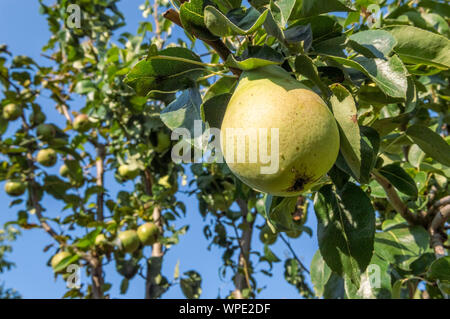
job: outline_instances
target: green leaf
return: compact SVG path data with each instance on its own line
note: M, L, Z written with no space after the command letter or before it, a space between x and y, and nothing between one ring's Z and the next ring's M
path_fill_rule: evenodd
M280 65L284 60L282 55L273 49L267 46L249 46L242 56L239 60L232 55L229 55L225 63L226 66L239 69L246 71L265 66L270 65Z
M227 93L232 93L237 83L238 79L234 77L222 77L217 81L209 87L204 96L203 100L206 101L216 95Z
M183 3L180 8L180 19L184 29L191 34L203 40L216 40L218 37L210 32L205 24L204 9L208 6L214 4L208 0L192 0Z
M192 271L185 272L183 276L187 276L180 279L180 284L182 291L186 298L191 299L198 299L200 296L202 292L201 285L202 281L201 277L199 273L191 270Z
M450 40L443 36L418 28L411 26L392 26L394 27L385 28L397 39L397 44L394 50L401 58L405 63L429 65L444 69L450 68L450 55L447 53L450 52Z
M204 22L208 29L214 34L221 37L240 35L247 35L252 33L262 26L267 16L268 9L261 13L257 10L251 7L249 8L239 8L231 10L225 15L213 6L206 6L204 12Z
M303 0L301 5L298 4L298 2L291 14L291 19L297 19L302 17L315 16L323 13L332 12L350 12L355 10L354 5L351 0Z
M416 143L409 148L408 156L408 160L410 164L419 169L420 165L425 157L425 154Z
M430 266L427 273L428 278L432 280L440 280L441 282L445 282L450 283L450 256L444 256L434 261Z
M310 271L311 282L313 283L315 293L317 297L323 296L326 284L331 276L332 272L325 262L319 249L315 254L311 262Z
M314 201L314 207L318 221L318 238L320 251L326 263L333 271L342 276L347 275L358 288L360 280L360 273L364 271L369 264L372 257L374 236L375 232L375 214L370 199L361 188L352 183L348 183L339 194L335 193L331 185L326 185L321 188L317 194Z
M410 227L406 225L398 225L400 226L389 228L388 230L381 232L375 234L375 253L383 259L396 266L404 270L410 270L411 264L422 256L426 252L430 251L429 244L429 236L427 231L421 226L416 226Z
M129 286L129 280L127 278L123 278L120 285L120 294L126 294L127 291Z
M407 80L406 76L407 72L405 67L399 58L395 55L387 59L374 58L376 59L370 59L363 57L358 57L353 60L348 59L335 56L328 56L332 59L341 64L351 67L364 73L375 82L384 93L392 97L396 97L406 99L407 85Z
M271 6L276 5L279 9L281 13L282 19L282 24L284 25L287 23L289 19L293 9L295 8L296 0L278 0L275 2L271 1Z
M442 164L450 167L450 145L438 134L427 127L417 124L415 124L407 128L406 133L426 154Z
M182 92L182 93L178 98L163 109L160 115L161 119L167 127L173 130L177 128L185 128L189 131L191 140L190 143L196 146L195 140L201 138L205 128L205 126L202 120L201 109L202 100L198 89L191 88ZM195 129L195 123L201 123L201 131L197 132Z
M329 88L322 82L320 78L316 67L312 59L307 56L302 54L296 57L295 62L295 68L296 72L306 77L312 81L322 92L324 96L328 96L331 94Z
M379 169L379 173L380 173L390 181L398 190L407 195L414 197L418 197L418 190L416 185L412 177L408 175L405 170L404 170L397 164L389 164Z
M388 57L397 43L394 37L388 32L384 30L370 30L366 31L362 31L352 34L348 39L348 44L356 51L364 55L369 58L381 58Z
M127 75L124 81L134 89L138 95L145 96L155 90L167 92L183 89L193 86L196 80L204 71L204 67L195 62L201 62L200 58L194 53L188 49L179 47L172 47L160 51L158 55L149 57L147 60L143 60L137 63ZM179 58L182 60L171 60L169 57ZM193 61L192 65L189 61Z
M333 113L339 126L340 132L340 150L346 162L358 180L359 180L360 176L361 160L360 131L357 119L357 109L353 97L344 87L339 84L335 84L330 87L334 95L329 99L332 106Z
M410 114L407 114L403 113L397 116L384 118L376 120L371 126L374 129L378 132L380 136L385 136L392 132L395 129L406 123L407 123L410 118Z
M391 297L391 276L389 270L389 263L383 260L374 254L367 269L361 274L361 283L359 289L346 277L345 280L345 288L347 297L351 299L374 299L378 298L383 299L387 299Z
M60 261L53 270L56 273L63 271L70 265L73 264L80 259L80 256L76 255L71 255L73 256L69 256Z
M297 197L279 197L268 195L266 199L266 215L268 220L270 224L274 225L278 231L284 231L295 230L296 227L293 221L291 213L294 212L297 204Z
M331 16L321 15L319 16L314 16L300 19L295 21L290 25L291 27L299 25L304 25L302 26L310 25L313 41L314 44L332 38L340 36L342 33L342 26L338 22L335 17Z
M207 122L210 128L220 128L228 103L231 98L231 94L229 93L222 94L216 95L204 102L201 106L201 112L203 121Z

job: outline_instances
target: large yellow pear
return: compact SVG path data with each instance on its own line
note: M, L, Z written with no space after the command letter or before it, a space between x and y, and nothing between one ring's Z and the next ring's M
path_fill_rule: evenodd
M231 171L246 184L256 190L278 196L295 196L307 190L331 168L337 157L339 149L339 132L335 119L325 103L318 95L295 79L286 71L278 66L267 66L242 73L238 86L228 104L221 127L221 146L224 157ZM252 134L257 131L257 143ZM245 148L245 156L238 159ZM239 135L239 130L244 131L246 135ZM243 147L239 146L239 142L245 143ZM257 158L248 154L256 154ZM265 140L265 144L259 143Z

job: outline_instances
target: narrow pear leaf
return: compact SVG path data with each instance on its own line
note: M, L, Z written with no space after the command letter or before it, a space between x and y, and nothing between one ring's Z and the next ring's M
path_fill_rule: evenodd
M342 27L339 23L336 18L332 16L321 15L319 16L315 16L304 18L297 20L289 25L292 27L299 25L310 25L312 33L313 43L318 43L325 40L336 37L340 36L342 33Z
M201 106L201 112L203 121L207 122L210 128L219 128L220 130L221 125L228 103L231 98L231 93L224 93L222 94L216 95L204 102Z
M409 148L408 156L408 160L410 164L419 169L420 165L425 157L425 154L416 143Z
M438 134L427 127L417 124L415 124L407 128L406 133L426 154L430 156L437 161L445 165L450 166L450 145Z
M199 57L189 49L178 47L172 47L160 51L157 56L152 56L145 60L138 62L127 75L124 81L134 89L138 95L145 96L155 90L169 92L186 88L192 86L194 82L204 71L204 67L195 63L201 61ZM181 58L180 61L170 59L170 57ZM194 62L192 64L188 62L190 60Z
M195 146L197 145L195 141L202 137L205 129L205 125L202 121L201 110L202 99L198 89L190 88L190 89L183 91L179 97L162 110L160 117L165 125L172 130L179 128L184 128L188 130L191 138L190 143ZM200 130L195 130L196 126L196 123L201 123Z
M418 190L415 182L413 178L408 175L404 169L397 164L390 164L380 168L378 171L391 182L393 186L401 192L407 195L414 197L418 197Z
M450 68L450 40L441 35L418 28L411 26L395 26L386 28L394 37L397 41L394 51L398 54L405 63L418 64L424 64L444 69Z
M369 58L381 58L388 57L397 43L395 39L388 31L382 30L370 30L366 31L362 31L352 34L348 39L348 44L356 51L364 55Z
M370 59L363 57L358 57L353 60L334 56L328 56L337 62L353 68L362 72L372 79L384 93L392 97L396 97L406 99L407 85L406 69L402 62L398 57L394 55L390 58L386 59L382 59L378 58Z
M295 68L296 72L306 77L312 81L322 92L325 97L331 95L331 91L320 79L318 71L311 58L303 54L296 57L295 64Z
M400 226L392 227L385 231L376 233L374 247L375 253L383 259L392 264L394 264L404 270L411 270L411 264L418 259L424 254L431 251L429 247L429 236L427 231L421 226L416 226L410 227L406 225L398 225Z
M283 18L283 24L286 24L288 21L290 17L291 13L295 6L296 2L296 0L279 0L275 2L272 3L274 4L279 8Z
M330 87L333 94L330 100L332 107L333 113L339 125L340 133L340 151L348 165L358 180L360 179L361 159L361 150L360 139L361 141L360 131L357 119L357 109L352 95L344 87L339 84L335 84Z
M203 99L206 101L216 95L227 93L232 93L237 83L238 79L234 77L222 77L210 86L206 92Z
M191 270L191 271L186 272L185 271L184 276L181 277L180 281L180 285L183 293L187 299L199 299L200 296L202 292L201 283L202 285L202 279L199 273L195 271Z
M445 256L443 257L438 259L433 262L430 266L427 273L428 278L432 280L440 280L441 282L445 282L449 284L450 284L450 256Z
M180 19L184 29L191 34L203 40L216 40L218 37L210 32L207 27L204 21L204 10L206 6L214 4L208 0L191 0L183 3L180 7Z
M355 7L351 0L304 0L299 2L294 8L291 14L291 19L296 19L304 17L315 16L323 13L332 12L351 12L355 10Z
M249 8L239 8L231 10L225 15L213 6L206 6L204 12L204 18L205 24L209 31L218 36L224 37L238 35L247 35L252 33L262 26L266 18L268 10L266 10L261 13L257 10L251 7Z
M345 288L347 297L351 299L387 299L391 297L391 276L389 270L389 263L380 258L375 254L374 254L367 269L361 274L361 283L359 289L346 277L345 280Z
M310 25L299 25L293 26L288 29L283 31L274 18L273 13L269 11L264 26L266 33L274 37L278 40L293 54L299 53L303 51L308 51L311 46L312 40L312 33Z
M327 265L324 260L319 250L317 250L311 262L310 271L311 282L313 283L314 290L317 297L323 296L326 284L328 281L332 273L331 269Z
M372 257L373 247L373 241L375 233L375 214L370 199L360 187L348 182L338 195L333 189L332 185L326 185L321 188L317 194L314 201L314 207L318 222L318 227L317 232L320 251L326 263L333 271L342 276L347 275L355 285L359 288L360 280L360 274L366 269Z
M247 50L242 56L239 60L232 55L229 55L224 65L234 68L240 69L246 71L265 66L270 65L282 64L284 60L283 56L279 53L273 49L267 46L255 46L253 47L249 46Z

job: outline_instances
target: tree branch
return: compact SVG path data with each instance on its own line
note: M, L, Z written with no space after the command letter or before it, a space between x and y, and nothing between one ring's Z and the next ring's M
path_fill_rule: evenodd
M445 236L444 225L450 217L450 204L446 204L445 206L440 206L429 227L429 231L431 238L431 245L434 251L437 258L445 257L444 241L446 240ZM435 202L438 203L439 201Z
M282 240L286 245L292 254L294 258L299 264L302 269L309 274L310 273L306 266L302 263L298 257L290 244L286 238L280 233L279 235Z
M244 275L237 270L234 281L235 283L235 289L232 295L237 299L243 299L242 290L247 288L252 289L251 287L249 273L249 258L251 246L251 241L253 230L253 226L254 222L248 222L247 217L248 211L247 204L243 199L238 199L237 202L241 210L242 217L244 226L245 225L241 238L238 237L236 226L235 230L240 249L238 268L242 268L244 272Z
M386 178L376 171L374 170L372 173L372 175L375 179L383 188L387 196L389 201L393 207L396 211L398 213L411 225L419 225L423 224L419 216L414 215L400 198L397 192L394 187Z

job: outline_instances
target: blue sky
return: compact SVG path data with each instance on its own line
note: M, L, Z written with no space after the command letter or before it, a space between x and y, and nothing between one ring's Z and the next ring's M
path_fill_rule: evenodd
M163 273L171 280L176 263L179 259L181 273L192 269L198 271L202 277L202 298L225 297L233 287L232 282L220 280L218 272L221 265L221 251L213 247L210 251L206 248L209 243L203 236L204 223L198 210L198 204L195 198L181 194L177 197L187 205L187 216L177 221L177 227L188 224L190 228L187 234L181 237L180 244L171 248L164 260ZM0 285L3 281L6 286L17 289L24 298L60 298L66 290L64 281L60 278L55 280L51 268L46 265L54 249L48 252L43 252L44 247L52 243L52 239L41 229L24 231L17 241L13 243L14 251L8 258L16 263L16 267L11 271L0 274ZM39 64L48 65L48 61L40 55L41 49L46 43L50 35L45 18L39 14L38 0L0 0L0 44L6 43L13 55L27 55L36 60ZM285 281L283 263L277 263L272 270L273 277L258 275L259 286L267 286L257 297L262 298L299 298L296 289ZM307 225L315 231L312 239L305 234L298 239L290 241L297 255L308 267L313 256L318 247L315 235L316 223L314 213L310 208ZM119 294L120 277L115 271L113 262L106 266L106 281L112 283L113 287L110 293L112 298L142 298L144 294L144 282L138 275L131 281L128 293L124 296ZM128 0L120 2L119 7L126 17L127 26L119 31L135 33L139 22L144 20L138 8L144 0ZM4 207L0 212L0 225L14 218L18 208L8 208L8 203L12 200L3 191L3 185L0 185L0 200ZM64 124L64 119L54 111L54 102L41 96L38 102L47 107L49 120L55 123ZM61 214L62 205L48 196L44 200L43 206L47 209L46 215L54 217ZM119 185L110 173L106 178L106 184L112 195L130 186L129 184ZM281 258L291 255L286 246L279 239L272 249ZM184 298L178 285L170 289L163 298ZM261 251L262 245L255 235L252 247ZM75 99L72 105L77 109L82 106L82 99ZM85 276L80 279L85 285L90 279ZM264 223L260 217L258 225ZM147 257L151 251L146 251Z

